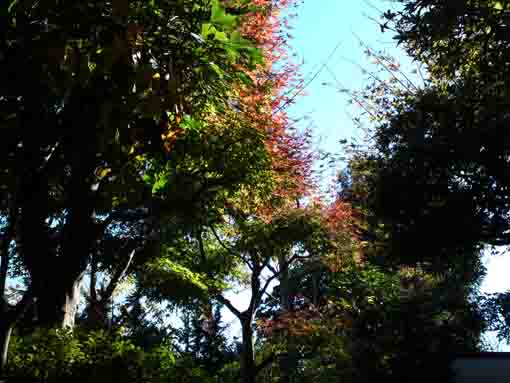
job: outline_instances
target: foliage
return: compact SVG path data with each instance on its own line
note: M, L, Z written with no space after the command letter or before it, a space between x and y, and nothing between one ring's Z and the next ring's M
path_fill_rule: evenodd
M504 128L507 116L502 107L508 100L506 60L509 39L502 31L502 24L509 10L496 1L479 2L475 1L439 3L431 2L403 1L404 7L400 12L385 14L386 20L397 32L397 40L404 45L411 57L424 62L431 77L424 89L402 92L375 130L381 173L378 178L380 215L406 228L394 233L396 242L401 240L406 247L401 251L407 253L414 233L426 232L439 239L435 248L424 248L423 255L437 256L447 253L476 251L480 244L506 245L508 226L508 163L507 159L508 145Z
M285 348L285 337L293 336L294 340L294 357L298 366L296 372L305 381L325 381L329 379L347 381L369 381L373 379L390 379L424 381L437 378L441 373L448 374L448 357L456 353L477 351L480 332L485 329L480 310L473 303L469 303L464 295L453 287L451 277L442 279L431 275L418 268L403 268L397 272L390 272L366 263L362 265L353 262L345 265L342 270L332 271L326 268L314 272L319 274L315 286L306 279L292 287L291 295L295 295L295 316L282 316L273 306L272 301L268 299L261 319L262 337ZM314 289L318 290L319 296L312 306ZM431 363L437 367L433 371L429 370ZM286 330L282 339L282 329Z
M202 304L198 304L194 307L184 310L182 314L183 328L178 332L181 354L185 358L190 357L190 363L202 367L205 371L209 371L211 375L219 373L220 370L230 363L236 361L237 357L228 341L227 336L228 326L222 322L220 305Z
M134 209L145 208L145 231L131 234L139 243L132 243L139 257L148 242L156 248L161 216L193 217L203 213L206 207L246 182L265 162L262 141L243 126L231 131L224 126L223 158L217 147L208 147L208 138L222 136L217 124L209 123L216 110L231 109L228 103L231 85L237 81L242 72L236 65L251 69L260 62L258 50L238 33L238 16L228 14L219 2L173 1L143 2L127 1L61 5L57 2L31 3L14 1L2 13L2 70L24 73L19 82L12 82L4 72L0 111L5 140L2 145L2 214L11 215L10 226L16 226L18 247L24 250L17 253L30 276L30 293L38 298L40 321L52 324L72 321L55 314L59 309L50 305L66 305L65 290L76 284L89 264L97 240L104 244L111 222L125 224L125 218ZM125 260L107 256L94 264L116 275ZM62 263L60 255L66 258L66 278L50 279L46 270ZM165 193L164 198L176 200L162 209L155 207L170 177L170 196ZM253 145L243 153L255 153L241 162L240 148L249 142ZM62 217L62 225L49 229L55 215ZM192 198L187 198L192 186L208 181L207 188L191 189ZM96 219L96 214L106 215L106 225ZM229 147L234 145L236 152L231 157ZM168 170L171 165L174 172L163 172L154 168Z
M353 204L366 261L379 267L389 276L400 270L420 270L410 290L408 277L400 276L401 293L376 313L367 308L360 308L362 323L357 330L359 355L379 355L374 359L362 357L371 367L356 366L355 371L370 371L403 380L409 374L430 380L426 365L437 364L445 372L447 365L434 358L458 352L479 350L480 335L485 329L503 329L505 294L483 299L477 290L484 274L480 254L486 244L503 245L507 243L508 206L507 201L507 147L503 130L505 111L495 106L504 104L507 94L503 86L506 70L493 71L490 65L501 61L505 54L507 38L499 32L506 10L496 2L438 2L404 0L401 9L384 13L381 26L397 32L396 38L413 58L425 65L428 76L421 88L404 75L393 58L367 48L367 53L389 75L387 80L370 73L373 81L363 92L353 93L353 100L362 107L372 125L368 132L374 140L367 147L351 146L348 166L340 178L340 197ZM364 333L381 340L381 349L377 352L377 343L363 343ZM409 370L400 368L402 364L412 366ZM406 318L399 325L397 317Z
M47 330L38 330L25 337L15 336L12 341L10 352L9 364L7 368L7 378L22 382L58 382L69 379L80 382L95 382L110 381L113 376L127 382L153 381L151 382L168 381L176 380L175 371L175 356L170 345L165 343L156 346L148 351L144 351L122 335L122 328L113 333L102 330L89 332L78 328L73 331L59 329Z

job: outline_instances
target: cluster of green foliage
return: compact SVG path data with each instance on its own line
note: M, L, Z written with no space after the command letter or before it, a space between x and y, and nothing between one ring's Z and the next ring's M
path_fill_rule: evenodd
M487 329L498 330L502 339L507 338L507 293L482 298L478 290L484 273L480 255L491 246L507 246L509 217L508 184L508 135L505 131L508 118L508 67L509 39L504 30L509 13L508 5L498 1L451 1L447 2L402 0L398 6L382 15L381 28L391 30L398 42L412 59L423 65L427 76L419 86L401 73L391 58L368 49L368 53L391 75L389 80L373 77L374 81L364 94L366 102L364 106L372 122L370 132L373 139L367 150L358 148L352 151L348 168L341 178L343 196L349 200L363 218L360 229L367 244L366 253L371 261L387 270L418 265L427 273L445 282L429 301L433 304L428 315L444 310L450 313L447 326L436 324L430 328L443 331L442 339L463 340L457 345L441 346L450 353L480 349L480 334ZM455 335L455 323L463 323L468 332Z
M174 352L171 345L163 343L149 350L145 350L135 344L128 338L122 335L122 328L113 333L102 330L94 331L86 331L78 328L73 331L66 329L43 330L39 329L29 335L22 336L18 335L13 336L10 349L11 357L6 374L6 378L21 382L59 382L71 379L78 382L106 382L116 378L128 382L139 382L143 381L160 382L169 382L177 379L177 370Z

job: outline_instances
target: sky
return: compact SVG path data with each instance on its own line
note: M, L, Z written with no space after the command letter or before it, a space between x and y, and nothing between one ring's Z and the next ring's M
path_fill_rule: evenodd
M367 80L359 66L366 67L370 65L364 53L364 48L360 46L358 38L369 44L373 49L384 50L398 58L404 71L409 72L416 67L396 45L390 33L382 34L378 25L371 18L377 18L378 9L384 11L395 6L390 0L304 0L304 4L297 9L297 18L294 19L291 44L297 54L296 63L302 63L301 71L306 77L310 77L327 61L327 66L344 87L355 90L367 85ZM289 109L290 115L295 118L307 117L305 124L312 123L319 147L324 150L338 154L341 149L338 141L344 138L362 137L349 116L357 112L348 104L348 97L331 85L322 85L333 82L333 78L328 70L323 70L306 90L308 95L297 99L295 105ZM490 293L504 291L510 288L510 277L506 275L510 269L510 256L484 256L488 274L481 287L482 292ZM237 293L230 296L234 304L244 308L248 298L246 293ZM236 327L234 317L225 312L225 319ZM499 351L510 351L510 346L499 344Z
M355 112L347 103L348 99L347 95L338 92L334 79L330 73L330 70L340 82L340 86L350 89L359 89L367 84L366 76L362 74L360 66L367 68L370 66L359 40L364 42L376 50L383 49L390 53L399 57L409 66L409 62L396 47L389 34L382 34L378 25L371 18L377 17L378 12L374 7L383 10L394 6L391 2L378 0L355 0L351 1L331 0L304 0L304 4L297 9L298 16L293 25L291 45L298 54L297 63L304 63L301 68L302 74L316 73L316 69L326 62L329 70L324 69L306 90L307 95L298 99L295 105L289 112L295 117L308 116L316 127L316 131L322 139L321 148L331 151L338 151L338 141L342 138L349 138L359 136L348 114ZM335 53L330 56L337 46Z

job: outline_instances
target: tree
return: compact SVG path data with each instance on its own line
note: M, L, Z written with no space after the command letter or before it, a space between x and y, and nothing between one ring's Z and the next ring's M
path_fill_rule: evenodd
M509 41L503 30L504 21L509 11L503 2L493 1L479 2L471 1L440 4L433 2L403 1L403 8L397 12L386 12L385 20L396 32L396 38L406 49L411 57L424 63L431 77L425 88L402 93L392 105L391 110L376 130L377 148L382 171L378 179L380 196L378 203L381 214L401 227L392 234L404 244L402 252L407 252L416 233L424 232L424 227L434 228L435 248L425 247L420 257L435 256L474 251L483 244L508 245L508 163L507 159L508 145L504 128L507 118L504 106L508 99L506 56Z
M100 240L109 224L129 220L129 216L137 215L147 225L141 243L158 242L160 220L162 215L161 201L151 195L165 182L143 179L146 169L162 163L168 154L178 162L172 150L177 139L184 136L188 143L196 139L198 126L196 120L212 108L228 108L227 82L243 74L233 64L240 63L249 68L257 61L257 50L236 32L237 18L227 14L218 2L164 1L150 4L135 1L99 2L87 5L50 2L13 2L2 4L1 56L2 82L0 109L4 138L2 142L2 212L10 219L3 243L8 247L15 239L17 251L30 276L30 285L21 307L35 296L39 325L73 326L81 280L89 264L96 239ZM19 309L4 325L2 338L7 339ZM54 232L52 226L57 218L61 219L55 248L50 234ZM2 252L2 270L9 268L9 255ZM7 76L7 72L23 74L18 82ZM124 258L112 274L123 270L127 262ZM53 270L61 270L59 277L54 277ZM180 151L180 160L187 160ZM106 221L97 218L106 215ZM243 178L241 173L235 182Z
M180 342L183 344L181 349L184 355L190 355L194 365L200 366L207 371L213 372L218 372L228 363L233 361L236 356L228 342L226 334L227 326L222 323L221 312L221 305L199 304L202 302L196 302L194 307L184 309L182 315L183 327L179 334Z
M459 276L464 273L470 276L461 283L476 286L476 265L480 263L480 252L488 245L508 245L508 139L504 127L507 121L506 105L508 100L508 72L506 64L508 53L508 36L503 31L509 10L505 2L493 1L480 2L472 1L439 3L430 1L402 1L402 8L384 13L382 25L395 32L397 40L413 59L425 64L429 77L421 90L410 84L399 89L384 87L387 83L378 84L370 98L378 108L370 111L377 122L373 132L377 141L359 169L370 169L369 188L373 239L378 224L384 225L387 238L379 241L379 254L387 252L398 263L414 264L422 262L435 271L448 270ZM504 338L505 293L481 300L481 311L489 328L498 330Z
M275 354L271 353L257 363L254 346L254 332L253 328L256 315L262 303L262 298L269 293L270 284L282 278L296 263L303 262L310 258L314 259L326 255L329 249L326 238L316 217L304 211L295 210L285 215L273 217L272 221L268 223L259 220L254 217L247 217L240 222L238 216L236 240L226 239L229 248L241 261L244 267L248 269L247 286L250 292L250 299L248 307L244 310L240 310L221 294L216 295L216 299L227 307L239 319L242 329L241 368L241 381L246 382L252 382L260 371L275 359ZM284 310L289 308L282 299Z
M263 1L257 3L258 14L250 10L241 21L241 33L254 41L262 54L262 63L246 72L251 81L238 83L231 93L237 99L235 114L228 110L221 110L232 120L254 127L263 139L268 167L256 173L258 183L247 184L236 193L230 193L218 206L217 221L199 219L193 223L192 237L186 242L168 247L169 252L186 251L177 263L169 259L177 259L171 256L151 266L149 272L145 274L146 286L152 298L157 300L170 299L181 303L197 296L207 300L207 293L225 304L240 320L243 331L241 354L241 373L243 381L251 381L264 363L256 365L253 343L253 320L262 296L270 285L262 281L262 273L273 268L272 262L279 258L281 273L274 272L270 282L283 273L296 258L288 257L291 242L307 241L298 237L304 228L294 225L293 237L284 246L287 251L278 256L267 247L271 230L275 218L275 225L285 225L285 209L295 206L296 201L309 194L313 185L311 174L313 156L311 152L309 132L300 133L294 130L282 108L289 100L286 88L292 80L290 66L274 64L285 57L281 47L285 47L285 42L277 16L279 9L289 5L284 1L276 3ZM245 277L252 293L249 308L242 312L233 306L219 293L225 288L224 281L243 271L248 273ZM213 114L211 122L225 122L221 115ZM182 293L172 296L175 287L180 285L187 288L177 289ZM208 206L207 218L211 216L211 205ZM250 242L257 237L264 243ZM238 164L232 163L232 170ZM255 245L261 246L258 251Z
M487 328L483 314L475 302L480 298L478 288L485 271L481 265L479 240L461 228L473 223L472 210L462 209L455 199L449 199L443 203L434 200L434 191L442 190L448 198L454 198L455 187L439 189L434 177L428 179L420 172L430 164L429 159L422 163L417 160L424 152L408 150L407 142L412 142L415 124L404 125L400 119L413 111L407 102L414 99L414 92L377 79L368 89L365 107L375 126L373 130L378 141L368 148L352 147L350 153L348 166L340 176L339 197L352 205L363 247L363 263L361 269L338 274L329 285L335 292L332 296L344 296L343 289L354 299L349 303L342 300L333 310L332 319L348 319L347 334L339 335L349 339L344 344L347 356L344 360L344 367L358 379L367 380L390 376L394 379L427 381L441 374L449 375L448 357L455 352L478 351L481 334ZM434 169L445 174L449 171L438 166ZM425 366L437 365L437 370L431 371ZM439 206L433 204L423 205L424 200L428 202L439 202ZM421 107L432 108L431 104L423 103ZM389 60L379 57L387 66ZM453 225L461 217L466 220ZM336 367L330 366L333 374ZM396 68L392 75L398 75ZM414 90L418 95L424 92ZM359 291L364 291L356 298Z

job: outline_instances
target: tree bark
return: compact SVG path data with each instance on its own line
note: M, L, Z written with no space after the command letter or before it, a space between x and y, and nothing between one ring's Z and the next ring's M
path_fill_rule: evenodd
M241 383L255 383L256 373L255 357L254 353L253 342L253 333L251 317L245 316L241 319L242 333L241 367Z
M65 300L63 310L64 313L62 323L62 327L73 328L75 324L75 320L77 312L78 307L80 302L80 289L83 275L74 281L70 291L66 292L65 296Z
M241 312L235 308L229 300L220 295L217 298L219 302L225 305L238 319L240 321L242 333L242 342L240 356L240 369L241 383L255 383L256 376L259 371L255 363L255 357L253 343L253 331L252 327L253 315L253 310L249 309L253 306L251 304L248 310Z
M6 364L7 366L8 349L10 341L11 334L13 329L13 322L3 319L0 322L0 358L1 356L0 363L0 377L2 377L5 372Z
M280 273L280 301L281 309L284 315L291 311L291 304L289 292L289 281L288 262L284 253L278 257ZM287 348L287 352L280 357L280 382L285 383L289 383L291 376L291 359L294 355L294 348L292 344L292 340L290 337L286 337Z
M83 272L77 276L71 275L69 277L61 276L62 280L55 276L53 282L45 278L45 281L40 281L40 285L46 286L46 291L39 290L37 294L38 298L37 307L37 323L42 326L47 327L74 328L75 322L76 314L80 298L80 290L83 274Z

